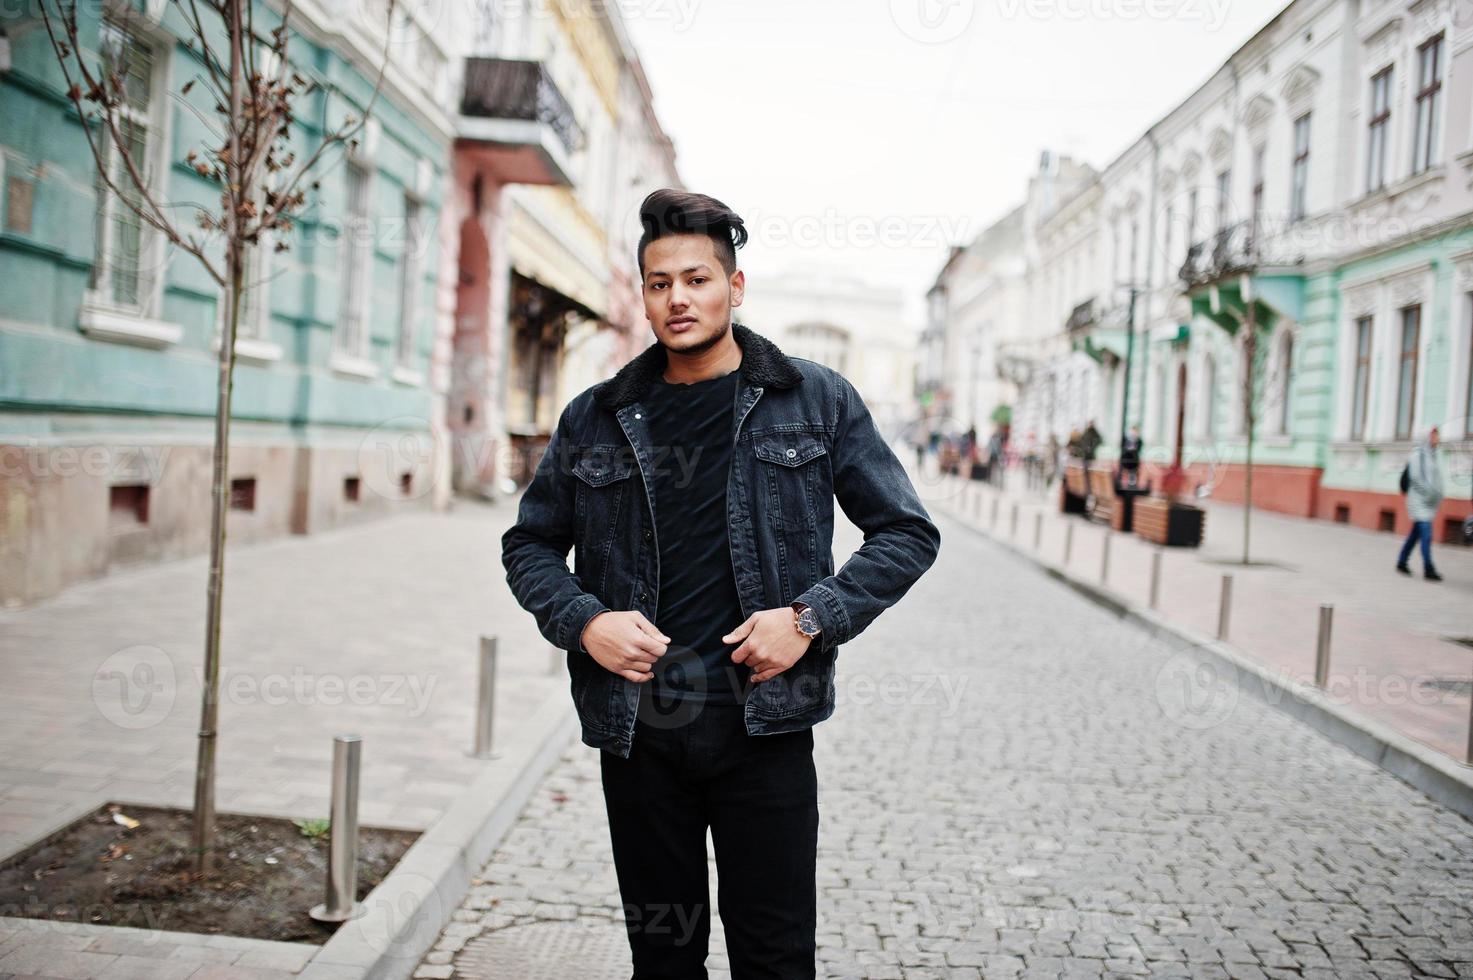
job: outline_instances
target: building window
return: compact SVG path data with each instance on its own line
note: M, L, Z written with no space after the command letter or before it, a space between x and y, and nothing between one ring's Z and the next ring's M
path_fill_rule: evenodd
M109 525L113 528L128 528L147 524L149 520L149 503L150 487L144 483L130 485L114 485L109 488Z
M1367 193L1373 192L1384 187L1386 180L1386 166L1389 126L1391 115L1390 100L1392 68L1388 67L1371 78L1370 108L1367 165Z
M1231 184L1231 169L1225 169L1217 176L1217 227L1220 232L1226 229L1229 215Z
M1412 174L1419 173L1430 167L1435 160L1437 145L1441 87L1441 59L1443 36L1439 34L1418 47L1418 87L1415 106L1415 136L1413 146Z
M416 328L422 272L422 255L425 245L422 205L414 198L406 196L404 200L405 212L405 225L404 248L401 260L401 303L399 329L395 362L406 367L413 366L415 359Z
M1292 168L1290 218L1291 222L1301 220L1307 214L1307 191L1310 149L1310 114L1306 113L1295 120L1293 131L1294 153Z
M1173 205L1168 202L1164 215L1164 240L1163 247L1162 278L1163 282L1169 282L1173 278L1172 271L1172 255L1174 222L1175 218Z
M1210 354L1204 359L1202 402L1203 423L1202 430L1205 437L1209 439L1216 437L1216 366L1214 357Z
M152 315L153 290L153 264L148 257L155 236L131 206L112 192L99 176L97 190L94 262L90 285L99 301L143 315ZM159 136L152 116L157 74L155 49L111 13L106 13L100 26L99 45L103 72L121 79L122 98L117 108L119 135L135 168L144 176L155 172L154 162ZM132 203L141 206L142 198L113 142L106 134L99 134L103 167L112 184Z
M1264 198L1264 169L1265 147L1261 145L1254 148L1252 166L1251 212L1252 224L1250 230L1250 238L1256 238L1260 229L1260 223Z
M1469 312L1468 321L1468 337L1466 348L1468 359L1467 377L1464 406L1465 418L1465 434L1473 439L1473 292L1466 295L1467 302L1466 307Z
M348 209L343 228L344 249L343 292L337 339L338 353L360 358L367 356L369 331L367 322L368 294L371 288L370 263L372 259L373 243L369 206L370 176L368 169L361 164L350 162L346 168Z
M256 493L256 478L252 477L232 478L230 488L230 509L251 512L255 511Z
M1279 363L1279 409L1278 430L1280 434L1289 434L1292 420L1291 412L1292 378L1294 351L1294 336L1290 333L1285 333L1281 341Z
M1167 414L1168 396L1168 367L1164 364L1157 368L1157 400L1155 406L1152 434L1158 443L1164 443L1167 437L1168 418Z
M1188 248L1196 244L1195 240L1198 199L1198 190L1194 187L1188 194L1188 221L1186 243Z
M1397 406L1395 439L1408 441L1412 436L1415 411L1416 383L1420 334L1420 305L1412 305L1401 310L1401 343L1398 363Z
M1373 319L1370 315L1356 319L1356 357L1353 374L1350 439L1358 441L1365 439L1368 410L1370 373L1373 333Z

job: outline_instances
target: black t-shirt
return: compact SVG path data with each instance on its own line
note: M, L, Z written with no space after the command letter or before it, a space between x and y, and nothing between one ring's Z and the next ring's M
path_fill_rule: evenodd
M744 622L730 554L727 520L727 484L733 451L734 403L739 370L718 377L688 384L672 384L657 376L642 402L655 452L652 462L660 577L655 625L672 639L665 654L656 664L650 692L663 705L678 700L731 704L741 703L751 669L729 659L738 644L724 644L720 638Z

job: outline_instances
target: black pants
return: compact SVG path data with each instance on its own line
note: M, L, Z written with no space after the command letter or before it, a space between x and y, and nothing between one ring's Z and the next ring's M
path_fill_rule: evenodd
M617 874L633 958L634 980L704 980L710 928L706 834L709 825L715 849L719 904L733 980L812 978L816 971L816 857L818 818L812 730L752 737L746 733L740 706L706 706L685 715L683 722L637 720L629 758L601 751L602 778Z

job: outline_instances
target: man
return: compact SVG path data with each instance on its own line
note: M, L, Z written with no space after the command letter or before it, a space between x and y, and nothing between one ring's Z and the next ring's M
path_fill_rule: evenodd
M1402 547L1396 567L1397 571L1408 576L1412 574L1408 563L1414 546L1419 542L1425 579L1440 582L1442 578L1433 565L1431 553L1432 525L1443 498L1444 492L1437 456L1440 437L1438 428L1434 426L1426 438L1413 452L1407 466L1408 489L1406 505L1412 528Z
M747 239L741 218L713 197L660 189L643 202L638 257L645 308L656 342L610 378L570 401L502 542L508 584L552 644L565 650L584 743L598 748L612 847L636 978L704 978L710 922L705 837L709 827L715 848L721 912L733 978L815 977L817 802L812 727L833 713L836 650L902 597L937 557L939 533L854 387L835 370L783 354L774 344L731 319L746 286L734 253ZM863 545L833 573L833 499L866 536Z
M1143 443L1138 425L1132 425L1127 436L1123 441L1120 462L1122 473L1122 485L1134 490L1139 484L1139 472Z

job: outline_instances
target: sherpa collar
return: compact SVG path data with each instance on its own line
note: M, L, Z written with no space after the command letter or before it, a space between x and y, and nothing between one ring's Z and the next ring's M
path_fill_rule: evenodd
M743 352L740 373L750 383L765 387L790 388L802 382L802 375L796 365L771 341L740 323L732 323L733 337ZM607 380L595 386L593 398L600 404L613 410L633 402L643 395L654 379L662 373L667 363L666 349L657 342L648 347Z

